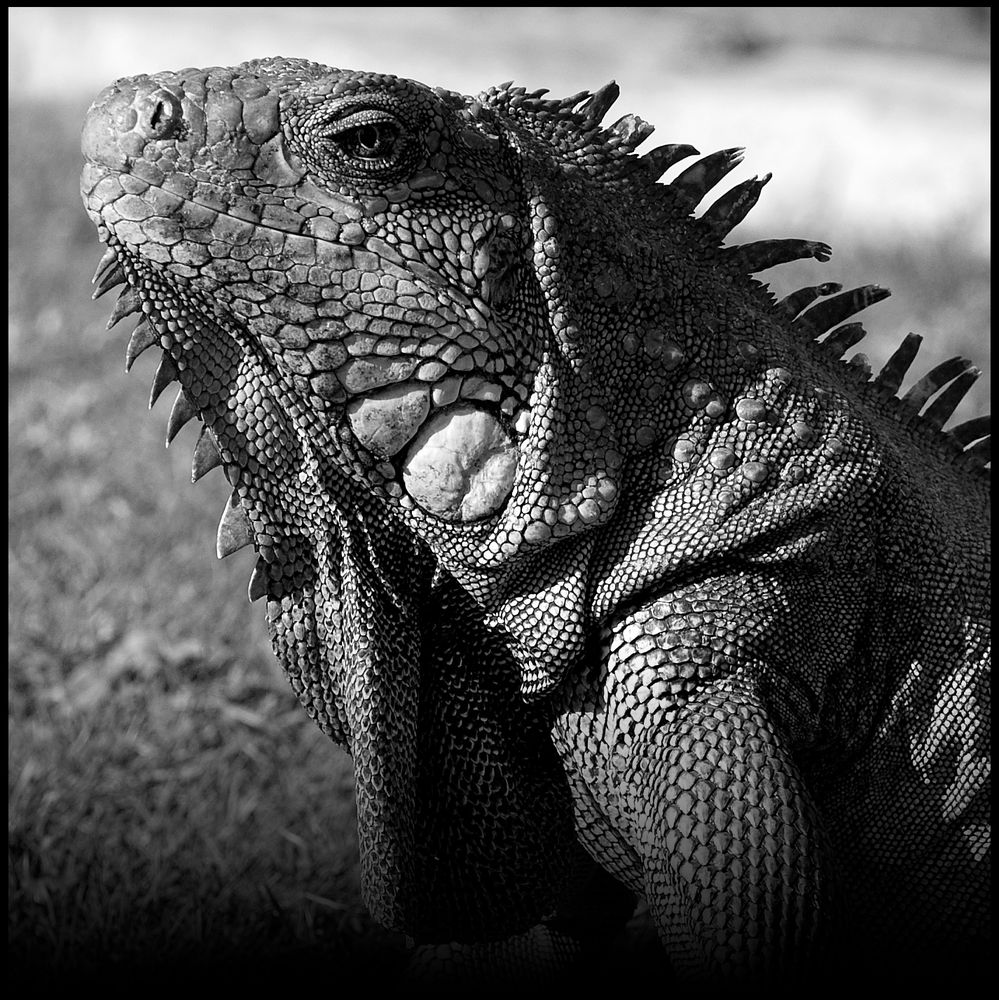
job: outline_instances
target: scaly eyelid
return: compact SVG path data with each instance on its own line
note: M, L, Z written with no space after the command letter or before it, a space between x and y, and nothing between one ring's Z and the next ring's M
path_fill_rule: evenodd
M354 111L342 117L331 119L323 123L327 136L336 136L365 125L375 125L386 124L395 126L401 136L405 130L401 121L392 113L380 108L367 108Z

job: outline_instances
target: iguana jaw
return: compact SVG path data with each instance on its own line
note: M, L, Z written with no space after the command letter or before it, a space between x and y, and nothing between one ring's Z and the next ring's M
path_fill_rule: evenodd
M510 374L480 375L465 366L449 370L434 360L413 373L419 358L361 353L364 341L338 325L316 320L337 330L340 341L320 341L310 355L317 366L336 361L335 380L320 373L311 382L326 397L303 398L280 351L273 353L274 339L260 334L253 318L237 316L225 282L198 273L187 278L171 261L145 260L143 226L170 227L175 216L188 226L203 206L131 175L124 160L118 169L94 161L85 166L80 185L90 215L127 276L133 292L115 309L114 322L141 309L153 334L139 347L129 347L129 365L138 351L159 342L169 369L176 368L190 415L197 413L218 437L228 407L213 411L214 394L227 391L223 371L212 371L221 340L230 339L255 367L270 374L255 390L269 392L299 433L310 440L302 445L323 458L327 484L337 492L344 489L329 482L329 475L340 475L439 537L496 520L512 490L519 455L517 445L530 424L526 402L531 384ZM213 211L216 220L207 232L223 241L229 236L231 218ZM127 189L132 213L145 218L123 219L115 208ZM241 449L235 446L227 464L237 461ZM400 372L422 376L399 381Z
M578 483L578 492L558 490L559 470L545 458L559 452L558 436L567 432L553 420L531 420L531 413L557 413L566 390L566 373L555 373L556 358L542 363L530 400L521 386L515 392L502 380L456 371L432 386L411 379L386 385L351 384L357 391L318 415L297 392L241 318L236 317L208 282L184 277L144 260L140 246L129 245L103 219L103 189L115 172L89 164L82 182L92 217L117 255L138 297L130 300L143 315L176 373L187 408L201 417L222 449L227 474L235 486L259 487L253 470L270 460L256 455L254 465L242 468L246 434L265 436L276 431L253 427L254 414L246 412L232 421L240 406L229 397L242 391L237 380L230 384L217 359L230 352L230 375L243 367L242 384L268 399L267 411L280 414L281 443L269 445L268 454L310 454L309 488L352 497L355 505L373 496L395 508L404 519L488 605L496 601L488 596L501 582L493 571L518 556L601 520L616 499L615 469L609 469L606 481L593 476ZM240 491L251 525L267 524L255 544L273 552L280 514L264 514ZM538 499L559 494L559 505L544 512L536 507Z
M253 361L253 367L270 375L256 390L268 391L317 453L366 490L373 481L417 518L424 511L432 520L461 527L492 519L503 510L512 489L519 459L518 445L530 425L529 410L502 382L456 373L433 386L410 379L349 396L346 405L327 412L325 420L309 419L310 410L244 325L210 296L198 291L198 283L149 266L136 251L101 222L100 205L91 211L114 256L114 268L105 262L99 273L122 269L130 284L112 315L112 324L138 311L148 332L142 345L130 345L127 358L129 368L138 352L157 342L180 384L188 419L196 413L220 439L228 410L218 372L211 370L222 340L230 340ZM156 384L153 391L157 397L164 385ZM170 438L180 429L171 425Z

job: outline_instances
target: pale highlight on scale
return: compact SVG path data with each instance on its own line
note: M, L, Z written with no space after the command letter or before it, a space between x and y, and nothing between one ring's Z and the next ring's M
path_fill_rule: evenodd
M426 510L449 521L472 522L489 516L501 508L512 488L519 454L506 431L490 413L465 405L438 414L422 428L403 466L403 476L408 492Z

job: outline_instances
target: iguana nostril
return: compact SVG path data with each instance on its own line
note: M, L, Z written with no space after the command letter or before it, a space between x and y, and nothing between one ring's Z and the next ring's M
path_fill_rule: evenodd
M163 140L177 137L184 120L183 106L179 98L168 90L160 88L150 94L142 96L138 99L136 109L138 117L136 128L150 139Z

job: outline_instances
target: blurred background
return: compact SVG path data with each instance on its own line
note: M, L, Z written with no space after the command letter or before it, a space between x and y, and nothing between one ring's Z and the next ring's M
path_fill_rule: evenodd
M745 145L747 159L718 189L772 170L774 178L732 241L789 236L826 240L835 248L831 263L787 266L764 275L779 293L824 280L887 285L895 294L863 318L871 335L862 347L877 365L910 329L928 335L915 375L947 356L963 353L987 371L989 360L990 7L618 7L149 7L10 7L9 11L9 943L16 970L43 980L126 977L139 970L181 975L199 962L252 975L268 963L393 973L400 961L399 941L372 926L359 900L350 763L305 718L272 660L259 606L245 603L251 554L215 562L214 527L229 492L220 473L189 486L191 427L164 453L165 402L152 417L142 413L155 360L141 357L129 379L121 377L127 331L103 332L111 301L90 302L90 277L102 251L78 200L79 132L90 98L116 77L188 66L227 65L265 55L301 56L339 67L385 71L470 94L508 79L561 96L617 79L622 91L617 113L636 112L659 129L648 145L686 141L704 152ZM987 374L959 412L964 419L989 410Z

